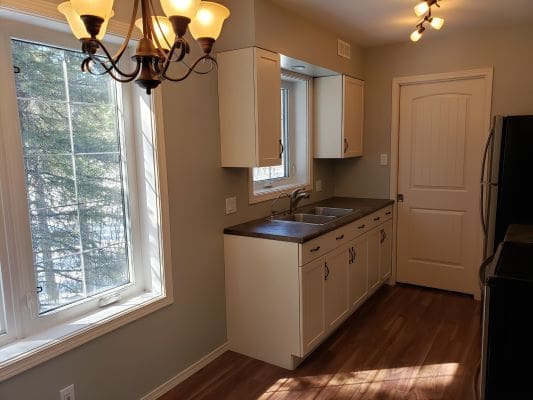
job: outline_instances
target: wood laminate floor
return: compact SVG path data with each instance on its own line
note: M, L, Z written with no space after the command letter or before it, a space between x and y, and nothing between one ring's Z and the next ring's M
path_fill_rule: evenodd
M408 399L413 400L473 400L472 384L480 357L480 304L470 296L410 286L383 287L294 371L289 371L231 352L227 352L165 395L159 400L224 400L296 400L349 400L369 399L378 400Z

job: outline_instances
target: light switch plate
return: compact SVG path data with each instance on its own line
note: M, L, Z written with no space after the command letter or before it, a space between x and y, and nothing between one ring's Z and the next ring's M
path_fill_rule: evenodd
M226 198L226 212L227 216L229 214L236 213L237 211L237 199L236 197Z
M320 180L316 180L315 185L315 191L317 192L321 192L323 190L322 185L322 181Z
M388 154L381 154L380 159L380 165L385 166L389 165L388 164Z

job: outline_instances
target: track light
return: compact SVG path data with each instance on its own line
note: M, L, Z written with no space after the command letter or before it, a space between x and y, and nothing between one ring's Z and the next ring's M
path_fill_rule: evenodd
M414 8L415 14L419 17L423 17L423 19L416 25L416 29L410 36L411 41L415 42L419 41L422 37L425 30L424 24L429 23L433 29L440 30L443 26L445 22L443 18L436 17L432 17L432 5L439 7L438 0L424 0L416 5Z
M421 27L414 31L412 33L410 36L411 41L416 42L418 42L422 37L425 30L425 27L421 26Z
M443 27L444 23L444 19L436 17L432 18L431 19L430 24L434 29L439 30Z

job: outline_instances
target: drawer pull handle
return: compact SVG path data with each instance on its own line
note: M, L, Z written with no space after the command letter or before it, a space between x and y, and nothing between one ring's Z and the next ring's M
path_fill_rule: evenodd
M342 236L336 237L336 240L340 240L344 239L345 235L344 234L340 235Z
M386 212L386 215L391 215L391 211L387 211L389 212Z
M380 217L376 217L375 219L374 217L374 221L379 221L380 219Z
M319 251L321 247L319 246L315 247L317 248L310 249L310 252L315 252Z
M364 224L360 226L359 225L358 229L363 229L367 226Z
M330 272L327 262L325 264L325 280L327 281L328 278L330 274Z

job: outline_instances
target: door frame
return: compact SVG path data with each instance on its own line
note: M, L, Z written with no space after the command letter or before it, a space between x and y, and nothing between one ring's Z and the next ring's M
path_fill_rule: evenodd
M492 103L493 83L494 71L493 67L484 68L433 74L398 77L393 78L392 85L391 141L390 154L390 181L389 198L394 200L393 209L393 239L392 270L391 283L396 283L397 271L397 236L398 214L397 196L398 192L399 152L400 107L401 95L401 90L402 86L406 86L427 83L446 82L479 78L485 79L487 90L485 104L486 125L485 130L488 138L491 123ZM480 294L476 293L474 298L479 299Z

